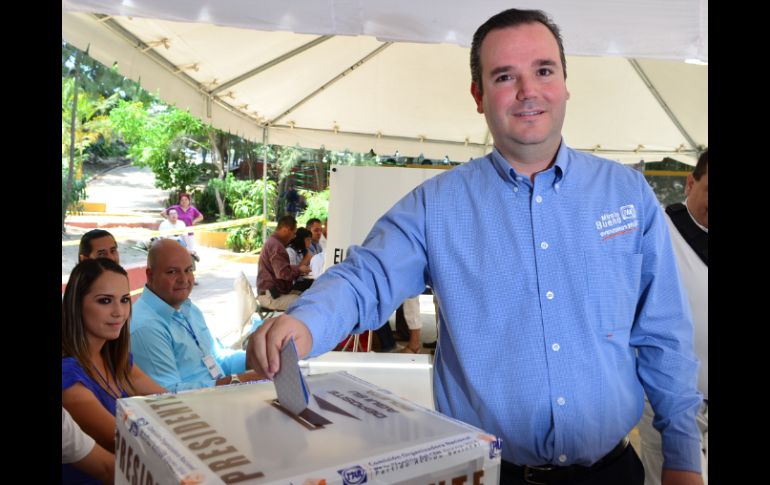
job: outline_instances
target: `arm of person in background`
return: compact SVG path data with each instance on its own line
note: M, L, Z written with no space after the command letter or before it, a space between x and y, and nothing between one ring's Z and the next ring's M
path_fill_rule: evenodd
M702 484L700 472L700 436L695 417L703 398L697 390L698 361L694 352L692 320L688 303L679 276L666 221L652 189L642 180L640 184L645 194L645 204L641 211L644 234L641 251L643 256L636 317L631 332L630 345L638 350L637 372L655 413L654 427L661 432L664 460L663 483Z
M311 269L305 265L292 266L290 263L288 252L284 250L279 250L274 253L269 255L270 259L270 263L277 278L284 281L293 282L301 274L307 274Z
M138 365L134 364L132 367L130 377L137 395L141 396L146 395L164 393L169 392L164 388L156 383L153 379L140 369Z
M362 246L351 246L345 261L330 268L278 318L268 319L251 336L247 344L247 366L264 372L271 379L279 369L279 353L282 346L293 337L300 358L319 355L331 349L347 335L378 328L405 299L423 291L426 284L427 254L425 246L425 199L426 183L408 194L376 222Z
M62 407L62 464L71 464L79 470L107 484L112 484L114 479L114 472L115 456L99 445L88 435L84 433L66 410Z
M101 446L109 452L114 453L115 445L114 441L115 435L115 418L99 401L93 393L80 383L76 383L66 389L62 390L62 406L67 410L78 425Z
M195 216L192 221L192 225L200 223L204 218L203 214L196 208L191 206L191 210L195 211Z

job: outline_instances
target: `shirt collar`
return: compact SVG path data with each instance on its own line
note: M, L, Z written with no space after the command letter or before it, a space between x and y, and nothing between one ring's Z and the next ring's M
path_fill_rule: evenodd
M555 162L552 167L547 170L554 170L553 185L554 189L558 191L566 174L568 173L571 163L570 152L565 143L563 137L557 152ZM518 186L520 182L516 180L517 176L524 177L516 172L495 146L493 150L490 154L490 157L496 170L500 176Z
M687 199L685 199L683 203L683 204L687 209L688 214L696 225L707 234L708 234L708 228L702 225L695 219L687 206Z

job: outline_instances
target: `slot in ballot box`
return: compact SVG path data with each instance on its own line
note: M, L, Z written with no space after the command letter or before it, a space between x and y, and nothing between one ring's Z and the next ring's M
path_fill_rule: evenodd
M116 418L116 484L293 484L297 485L368 484L460 485L497 484L499 480L501 442L484 431L420 406L344 372L308 376L309 414L322 417L313 423L292 415L276 405L275 387L268 381L171 394L118 399Z

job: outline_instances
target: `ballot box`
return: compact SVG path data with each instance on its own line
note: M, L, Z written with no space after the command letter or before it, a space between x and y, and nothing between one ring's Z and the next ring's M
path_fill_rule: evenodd
M502 441L479 429L418 405L344 372L307 376L308 407L297 417L279 405L273 383L268 381L162 395L121 399L117 401L116 458L115 484L293 484L297 485L366 484L462 485L498 484Z

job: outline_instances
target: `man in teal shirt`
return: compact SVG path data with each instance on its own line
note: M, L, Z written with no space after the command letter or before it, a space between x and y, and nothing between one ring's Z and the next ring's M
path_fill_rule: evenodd
M131 343L134 361L159 384L172 392L228 384L234 381L258 380L263 377L252 371L245 372L245 351L226 349L211 335L201 310L188 299L194 283L191 256L184 247L175 240L162 239L155 242L148 251L147 274L147 283L142 294L133 306L131 324Z

